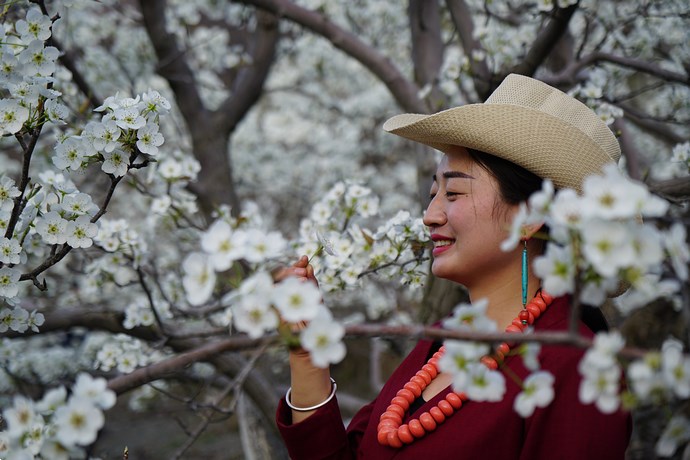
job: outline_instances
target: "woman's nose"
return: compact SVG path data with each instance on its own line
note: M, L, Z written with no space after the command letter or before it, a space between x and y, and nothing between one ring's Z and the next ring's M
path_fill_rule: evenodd
M427 207L423 217L423 223L428 227L437 227L443 225L445 222L446 217L441 205L439 196L437 193L432 199Z

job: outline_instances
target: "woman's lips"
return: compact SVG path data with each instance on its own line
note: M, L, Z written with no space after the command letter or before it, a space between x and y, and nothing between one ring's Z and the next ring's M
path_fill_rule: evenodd
M432 254L436 256L443 253L451 248L455 241L454 239L441 235L431 234L431 239L433 243L433 247Z

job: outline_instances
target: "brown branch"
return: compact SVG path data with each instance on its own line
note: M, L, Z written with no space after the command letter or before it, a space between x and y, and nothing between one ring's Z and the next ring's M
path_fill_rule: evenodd
M345 30L331 21L321 13L303 8L287 0L238 0L238 3L251 5L270 12L279 17L288 19L327 39L336 47L362 64L385 84L399 105L406 111L424 113L426 109L423 103L418 97L418 87L410 81L383 55L379 51L365 43L357 36Z
M538 35L522 62L511 69L509 73L516 73L528 76L533 76L536 71L545 61L563 35L567 32L569 23L574 13L578 7L578 3L565 8L558 8L554 11L551 19Z
M441 30L439 6L438 2L429 2L425 0L410 0L408 10L410 25L412 49L412 58L414 66L415 80L418 86L432 85L432 89L429 95L425 99L429 104L428 110L433 111L446 107L446 98L438 88L439 73L443 62L443 44L441 36Z
M485 59L478 61L472 58L473 52L482 49L479 41L474 38L474 28L471 11L464 0L446 0L446 4L449 10L465 54L468 58L470 63L470 71L474 81L474 87L481 100L485 100L491 92L494 85L491 81L492 76Z

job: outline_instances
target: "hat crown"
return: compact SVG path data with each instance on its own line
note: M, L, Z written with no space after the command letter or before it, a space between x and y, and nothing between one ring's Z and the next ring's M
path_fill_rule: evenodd
M514 105L538 111L557 118L583 133L592 140L616 163L619 159L621 154L620 147L614 135L605 122L583 103L548 85L538 80L517 74L510 74L504 80L488 98L484 104L503 104Z

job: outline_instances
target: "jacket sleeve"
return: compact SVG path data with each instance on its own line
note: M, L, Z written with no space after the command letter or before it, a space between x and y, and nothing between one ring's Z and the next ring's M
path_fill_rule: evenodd
M353 418L346 431L343 421L336 397L300 423L293 424L291 410L282 398L279 404L276 420L279 430L292 460L340 459L345 460L355 459L360 442L369 420L373 406L373 402L363 407Z
M579 350L566 347L552 347L558 349L551 354L552 359L542 361L543 368L551 372L555 378L554 388L555 394L554 400L546 408L538 408L525 422L525 439L520 460L576 460L582 459L595 460L624 460L632 425L630 414L621 409L611 414L604 414L592 404L585 405L580 402L578 393L581 380L577 367L582 354Z

